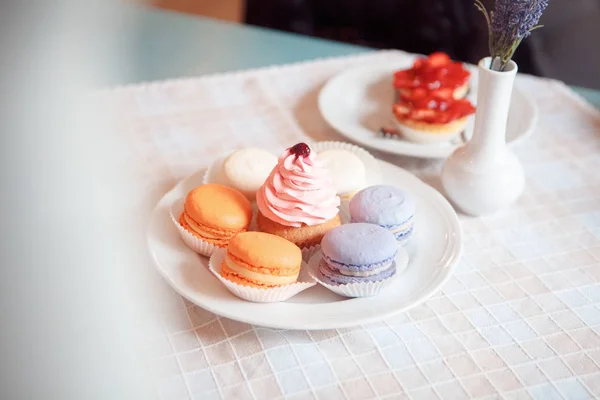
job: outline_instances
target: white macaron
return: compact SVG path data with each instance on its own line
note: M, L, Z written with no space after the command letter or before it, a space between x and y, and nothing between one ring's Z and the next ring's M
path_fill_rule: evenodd
M243 193L249 200L254 200L257 191L267 178L272 170L277 164L277 157L269 152L265 150L257 148L242 148L231 153L225 160L223 166L223 171L229 185Z
M323 151L318 154L317 160L322 163L328 169L333 186L335 187L338 195L343 199L349 199L358 191L366 187L366 173L365 166L358 156L349 151L338 149L331 149Z

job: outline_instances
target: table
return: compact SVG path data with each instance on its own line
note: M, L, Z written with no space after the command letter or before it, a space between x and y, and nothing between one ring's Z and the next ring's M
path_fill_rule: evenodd
M589 398L600 395L600 213L598 166L600 113L578 99L561 83L522 76L517 83L533 95L542 111L537 133L516 150L529 179L527 190L515 206L497 215L478 218L460 217L466 243L464 257L447 285L426 303L410 311L367 326L314 332L265 329L221 318L187 302L165 285L164 334L150 337L151 363L162 399L351 399L358 398L423 399L504 398L508 399ZM134 76L130 83L304 60L317 57L348 56L320 62L205 78L131 86L106 93L104 108L113 107L123 124L119 131L130 145L129 165L140 170L140 209L146 209L178 180L209 163L211 156L233 147L252 144L276 149L305 139L309 132L315 140L338 138L318 114L315 102L319 87L334 74L353 65L368 62L385 63L408 55L398 52L371 52L367 49L156 11L140 10L141 33L135 55ZM391 161L424 178L424 173L439 176L439 163L376 153L377 157Z
M192 76L298 62L312 59L364 53L373 50L365 47L308 37L256 27L247 26L162 10L141 8L135 12L141 32L134 59L137 63L128 81L120 84L167 79L177 77ZM577 87L571 87L579 94L600 109L600 91Z

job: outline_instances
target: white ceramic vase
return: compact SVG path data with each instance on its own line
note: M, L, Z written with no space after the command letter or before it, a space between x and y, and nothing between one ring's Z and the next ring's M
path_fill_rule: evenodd
M489 69L491 59L488 57L481 60L478 65L479 79L477 94L477 106L473 136L469 142L455 151L445 162L442 173L442 183L447 195L452 202L465 213L476 216L492 213L510 205L519 197L523 190L525 182L523 169L519 161L506 145L505 134L514 80L518 69L517 64L510 60L503 73Z

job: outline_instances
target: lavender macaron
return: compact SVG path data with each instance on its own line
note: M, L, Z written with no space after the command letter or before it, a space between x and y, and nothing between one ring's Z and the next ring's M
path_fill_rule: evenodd
M354 196L349 205L350 213L352 222L361 222L375 224L380 226L390 231L395 237L399 244L404 245L412 235L414 228L413 222L415 210L415 202L409 193L393 186L383 185L378 185L369 187L361 191Z
M321 243L322 259L319 265L319 272L321 280L330 285L342 285L355 283L376 282L386 280L396 274L395 258L398 250L398 246L394 236L387 230L376 225L363 223L353 223L339 226L329 231L324 237Z

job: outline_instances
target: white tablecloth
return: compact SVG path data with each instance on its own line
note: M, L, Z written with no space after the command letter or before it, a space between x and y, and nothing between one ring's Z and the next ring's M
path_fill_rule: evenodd
M165 334L149 334L150 363L163 399L367 399L371 398L418 399L502 398L507 399L588 399L600 394L600 114L559 82L519 75L516 85L534 97L541 113L535 134L515 149L527 174L527 189L516 205L495 215L481 218L460 217L466 240L464 255L455 273L441 291L423 305L380 322L354 328L311 332L267 329L225 319L190 304L168 288L164 290L170 297L164 317ZM251 71L138 85L103 92L103 104L114 112L124 140L130 142L130 167L138 174L140 184L139 209L145 212L177 181L208 165L212 157L236 146L283 148L303 140L344 140L325 124L317 109L317 94L327 79L347 67L411 58L406 53L389 51ZM440 162L373 153L411 171L435 186L438 182ZM147 274L155 274L151 264Z

